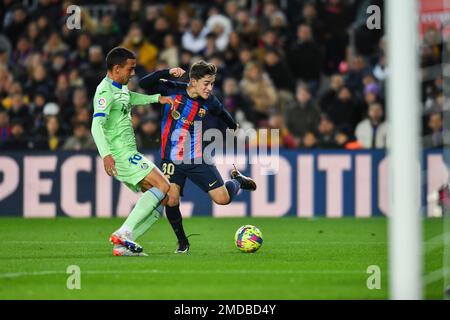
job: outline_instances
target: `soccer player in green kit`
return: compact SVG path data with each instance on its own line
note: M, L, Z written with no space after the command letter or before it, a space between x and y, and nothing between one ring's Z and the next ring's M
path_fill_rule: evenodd
M104 169L109 176L113 176L126 185L135 192L143 191L143 193L123 225L109 237L114 246L113 251L114 256L136 256L145 255L141 246L134 241L149 229L158 219L162 213L164 201L170 187L169 181L154 164L137 151L135 138L131 120L131 107L137 105L146 105L152 103L173 104L171 97L164 97L159 94L147 95L129 91L127 85L130 78L135 75L136 57L133 52L121 47L116 47L109 52L106 58L107 70L107 75L97 87L93 102L94 111L91 131L104 165Z

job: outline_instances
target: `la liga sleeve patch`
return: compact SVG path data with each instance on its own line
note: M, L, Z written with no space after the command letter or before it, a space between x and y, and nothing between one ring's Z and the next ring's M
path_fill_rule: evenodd
M97 102L97 109L101 110L105 110L107 106L107 102L105 98L99 98Z

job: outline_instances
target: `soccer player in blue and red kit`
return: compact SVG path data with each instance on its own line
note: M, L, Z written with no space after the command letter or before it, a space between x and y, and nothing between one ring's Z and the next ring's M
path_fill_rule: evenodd
M231 171L231 180L224 182L216 167L203 158L204 143L202 137L203 133L201 128L198 124L204 120L206 115L210 113L223 120L230 129L238 129L238 125L216 97L211 93L214 85L217 69L215 65L204 61L198 61L191 66L189 73L189 83L166 80L172 76L179 79L186 72L180 68L175 68L153 72L140 80L139 85L150 92L157 92L163 95L172 97L175 105L165 104L162 117L161 162L162 170L171 183L168 202L166 206L166 215L178 239L178 247L175 253L187 253L189 249L189 242L183 229L181 213L179 207L180 198L183 194L183 188L187 178L210 195L211 199L216 203L222 205L229 204L240 189L256 190L256 184L252 179L243 175L236 169Z

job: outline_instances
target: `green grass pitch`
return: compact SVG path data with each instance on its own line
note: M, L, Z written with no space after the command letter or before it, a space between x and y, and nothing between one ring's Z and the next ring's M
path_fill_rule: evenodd
M388 299L388 265L387 220L383 218L360 219L350 218L335 219L317 218L313 219L283 218L224 218L197 217L184 220L187 233L201 233L191 239L191 252L187 255L175 255L176 239L166 219L161 219L139 241L149 257L112 257L112 247L107 240L110 233L118 227L123 220L118 218L72 219L68 218L42 219L0 218L0 232L2 240L0 255L0 299L223 299ZM235 231L244 224L253 224L260 228L264 237L264 243L257 253L245 254L238 251L233 241ZM437 246L426 252L424 274L442 267L442 246ZM78 265L81 271L81 290L69 290L66 285L69 276L66 272L68 265ZM378 265L381 269L381 289L368 290L366 283L369 276L366 269L371 265ZM424 239L430 239L442 233L442 219L425 219L424 224ZM443 279L425 285L425 297L431 299L442 299Z

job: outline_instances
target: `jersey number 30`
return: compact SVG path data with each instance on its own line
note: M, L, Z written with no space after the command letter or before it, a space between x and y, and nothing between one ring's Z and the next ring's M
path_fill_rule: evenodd
M168 175L170 176L174 174L174 169L175 171L174 164L172 163L163 163L162 167L164 175Z

